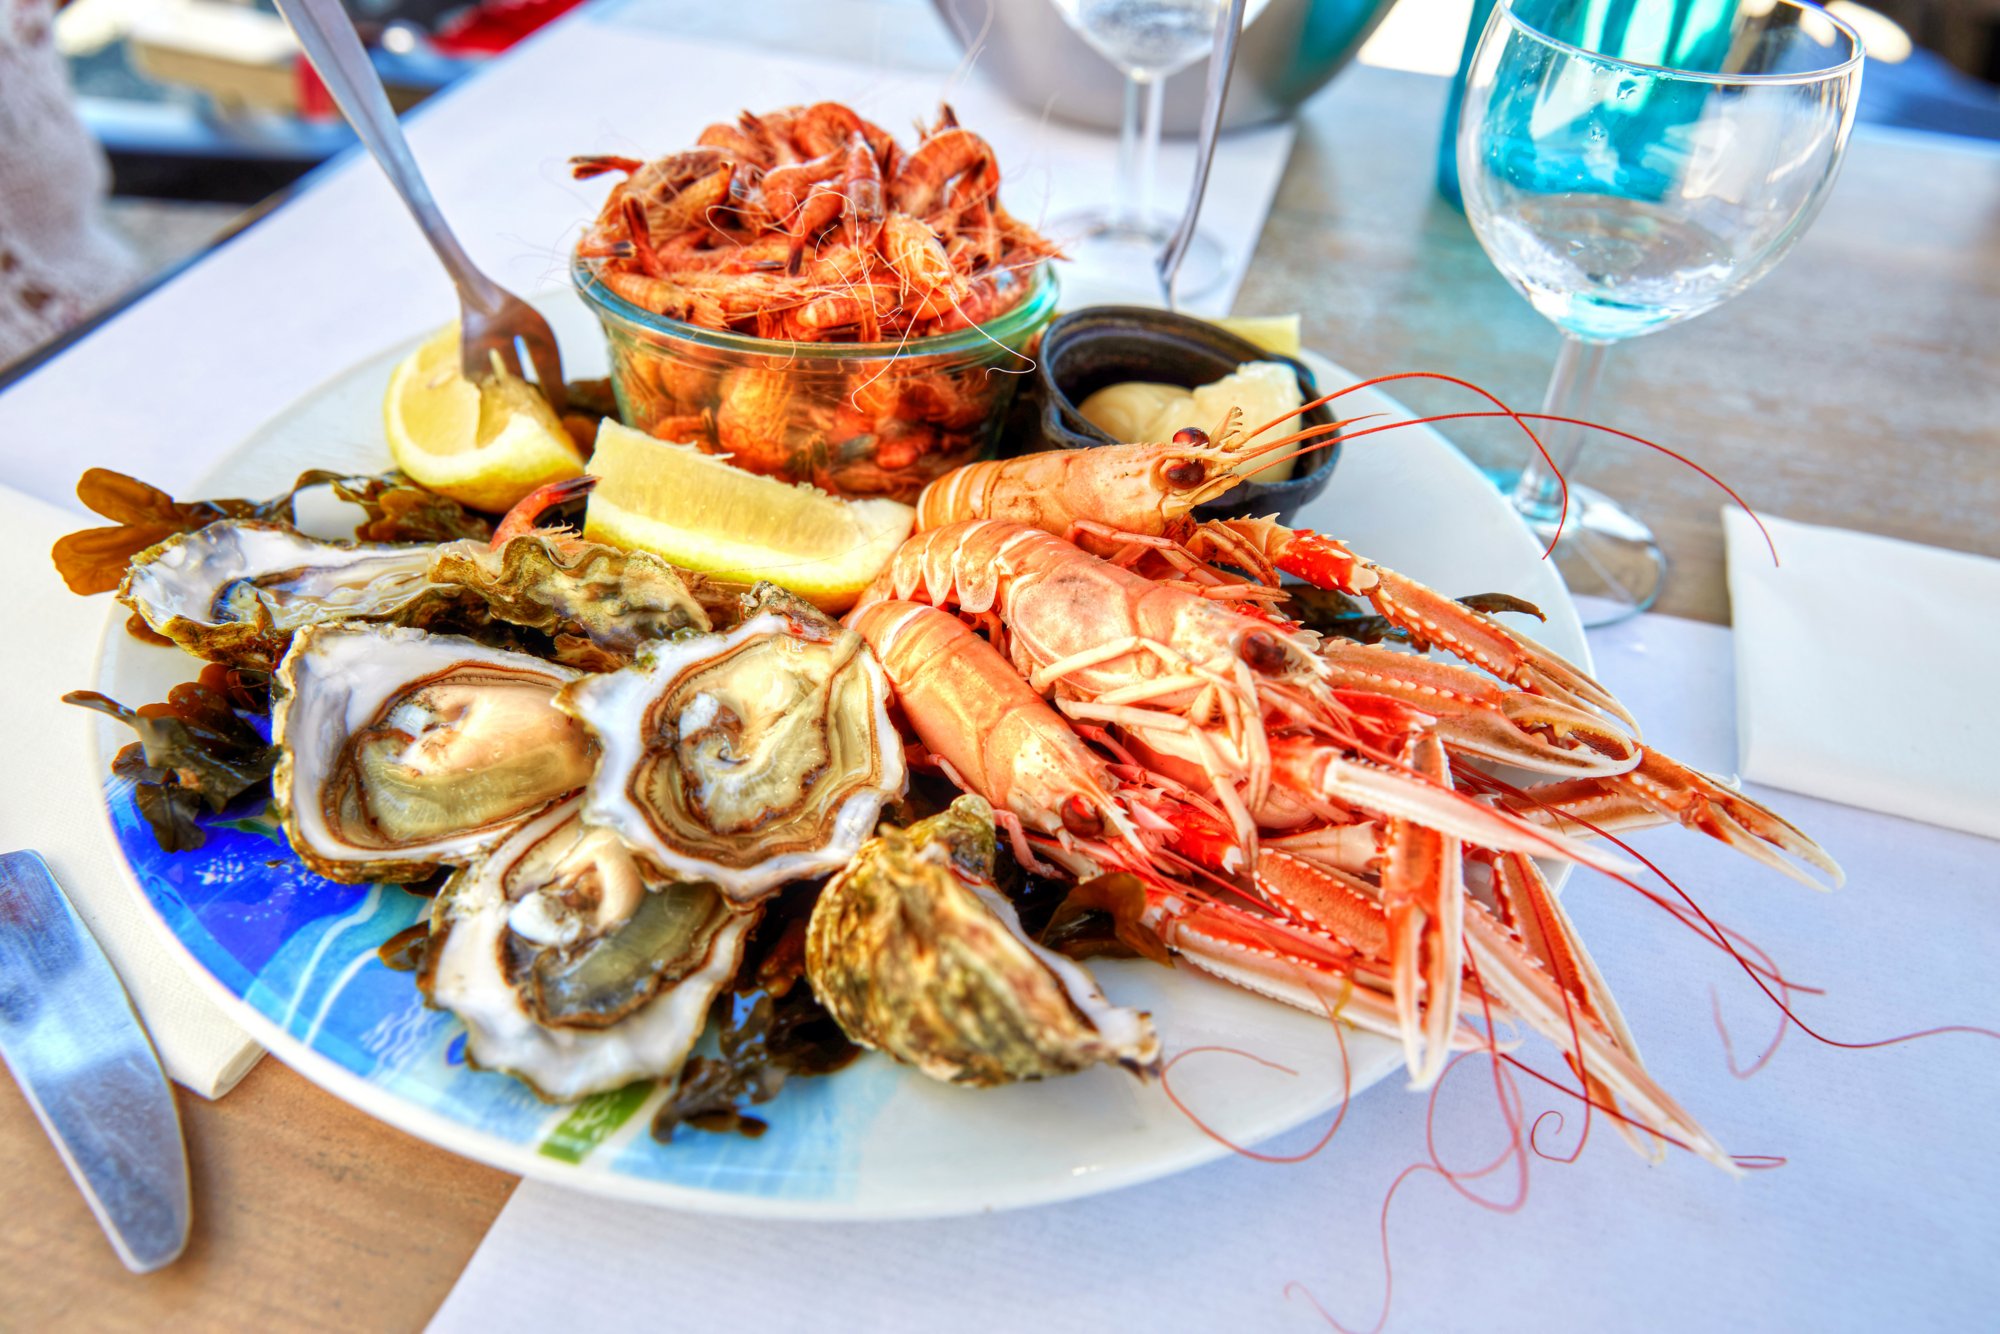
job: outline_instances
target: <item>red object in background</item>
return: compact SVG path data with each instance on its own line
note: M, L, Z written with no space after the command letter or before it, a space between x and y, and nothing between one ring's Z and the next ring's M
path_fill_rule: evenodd
M317 121L331 119L338 115L338 110L329 92L304 54L300 53L294 60L294 70L298 88L298 114L304 119Z
M472 8L439 28L432 40L438 51L451 56L496 55L579 4L582 0L490 0Z

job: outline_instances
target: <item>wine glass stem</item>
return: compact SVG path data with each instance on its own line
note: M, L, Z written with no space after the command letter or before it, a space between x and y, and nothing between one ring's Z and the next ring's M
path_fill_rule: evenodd
M1140 224L1144 227L1150 225L1158 156L1162 135L1164 77L1149 76L1144 79L1146 98L1137 206Z
M1606 344L1581 340L1565 332L1541 409L1543 415L1585 419L1594 397ZM1553 522L1563 513L1562 486L1541 451L1533 451L1516 484L1512 499L1517 510L1534 521ZM1572 477L1582 451L1585 428L1551 422L1537 423L1537 432L1549 457L1556 459L1564 477Z
M1119 182L1118 196L1112 210L1114 218L1121 226L1130 228L1141 216L1139 196L1145 187L1140 164L1140 114L1141 80L1128 72L1125 80L1120 135L1118 178Z

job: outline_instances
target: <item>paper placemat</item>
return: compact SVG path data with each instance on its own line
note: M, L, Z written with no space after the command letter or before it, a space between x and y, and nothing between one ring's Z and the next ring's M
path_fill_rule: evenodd
M0 663L0 698L7 699L5 749L10 761L0 769L0 850L39 850L122 980L169 1076L205 1098L226 1093L261 1056L261 1049L200 990L125 868L106 821L95 741L96 714L60 703L62 693L94 687L96 650L111 603L109 596L82 598L68 592L49 559L50 546L63 534L93 525L92 519L0 487L0 565L10 572L4 606L12 626Z

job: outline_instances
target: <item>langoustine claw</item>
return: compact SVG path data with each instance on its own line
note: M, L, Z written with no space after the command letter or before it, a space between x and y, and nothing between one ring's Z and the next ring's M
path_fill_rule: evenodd
M1615 833L1676 823L1721 842L1811 888L1839 888L1845 876L1837 861L1800 829L1751 797L1658 751L1647 748L1637 766L1624 774L1560 782L1501 797L1501 804L1529 820L1584 835L1599 831ZM1825 874L1829 883L1822 883L1799 867L1799 861Z
M1290 529L1269 519L1226 520L1212 526L1253 549L1274 568L1316 585L1367 599L1388 621L1410 632L1415 647L1439 647L1519 688L1572 704L1602 710L1639 736L1638 722L1612 694L1583 671L1551 651L1490 618L1407 577L1361 557L1336 539L1308 531ZM1191 544L1199 555L1206 545L1200 532Z

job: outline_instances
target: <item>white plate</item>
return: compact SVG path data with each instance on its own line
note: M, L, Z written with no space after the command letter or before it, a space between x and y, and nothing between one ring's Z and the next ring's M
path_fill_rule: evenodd
M872 1054L831 1078L796 1081L759 1111L772 1125L760 1140L683 1131L668 1145L645 1133L657 1095L603 1094L573 1109L541 1106L511 1079L465 1068L455 1020L422 1007L408 977L381 967L374 948L417 917L425 903L394 888L335 886L306 874L254 819L212 830L208 847L168 858L155 849L122 784L110 784L107 807L136 880L229 1012L282 1060L343 1099L404 1130L497 1167L587 1190L695 1210L799 1218L889 1218L957 1214L1079 1197L1175 1172L1227 1153L1153 1086L1108 1069L1051 1082L980 1091L941 1086ZM1369 437L1346 447L1330 491L1298 519L1449 593L1505 591L1542 606L1550 621L1533 632L1557 652L1588 666L1584 637L1568 594L1506 503L1461 454L1427 426ZM1226 1138L1252 1144L1320 1114L1397 1067L1400 1049L1384 1039L1348 1033L1346 1072L1331 1025L1181 969L1107 960L1093 966L1111 999L1152 1011L1170 1054L1192 1047L1233 1047L1297 1071L1290 1076L1227 1054L1201 1054L1173 1071L1175 1093ZM261 429L209 476L202 494L260 496L282 491L308 466L371 472L387 466L379 409L389 372L415 338L339 376ZM98 688L130 704L152 700L194 673L190 658L127 638L121 609L108 625ZM559 295L546 301L574 376L603 374L603 344L581 303ZM1358 391L1343 412L1409 415L1379 392ZM1357 377L1310 353L1306 358L1323 387L1355 383ZM100 731L105 762L131 737L107 723Z

